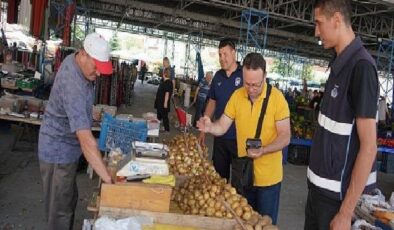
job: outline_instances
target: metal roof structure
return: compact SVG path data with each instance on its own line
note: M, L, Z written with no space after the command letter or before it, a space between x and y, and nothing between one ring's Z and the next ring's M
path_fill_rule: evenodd
M89 12L90 22L94 25L104 27L111 27L115 25L120 29L131 32L141 30L153 33L158 30L170 32L165 36L176 36L181 40L183 35L203 32L204 38L216 40L227 37L238 41L240 33L242 10L251 8L260 11L264 11L269 14L268 27L268 35L266 48L275 51L281 51L285 46L297 50L297 54L308 58L328 60L332 55L328 52L322 52L322 47L318 45L318 39L314 37L313 0L84 0L78 1L78 6L83 7ZM372 54L376 55L380 39L394 40L394 0L353 0L353 10L352 25L355 32L360 36Z

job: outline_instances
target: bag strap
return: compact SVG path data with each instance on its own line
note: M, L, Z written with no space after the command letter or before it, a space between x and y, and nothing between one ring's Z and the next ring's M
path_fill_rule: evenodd
M267 86L266 97L264 99L260 115L258 122L257 128L256 131L255 138L256 138L260 139L261 131L263 122L267 107L270 94L272 87L270 84L267 84Z

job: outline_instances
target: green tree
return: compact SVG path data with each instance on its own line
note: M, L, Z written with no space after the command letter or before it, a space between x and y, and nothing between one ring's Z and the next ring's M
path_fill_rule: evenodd
M305 80L310 81L314 79L314 75L312 69L313 71L313 66L310 64L306 64L304 63L303 65L301 77L303 79L307 79Z
M74 31L75 35L75 39L78 40L83 41L85 37L85 33L84 29L82 25L77 24Z
M120 50L120 44L117 32L115 32L112 38L111 37L109 44L110 42L110 46L112 51L119 50Z
M272 66L271 72L279 74L283 76L284 77L290 77L292 76L294 72L294 68L292 63L288 61L286 61L282 59L274 59L273 64L273 68Z

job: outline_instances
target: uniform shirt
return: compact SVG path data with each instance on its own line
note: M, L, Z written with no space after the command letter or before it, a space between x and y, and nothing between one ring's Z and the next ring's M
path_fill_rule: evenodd
M242 68L239 64L237 68L228 78L224 70L220 70L216 72L211 84L209 94L209 98L216 101L216 105L214 113L214 119L219 119L223 113L227 103L231 96L234 91L239 88L243 86ZM235 126L236 125L232 124L228 131L221 137L225 139L236 139L236 131Z
M168 79L164 81L159 85L156 95L155 104L155 109L163 109L164 107L164 101L166 92L170 93L169 94L169 99L167 102L167 108L169 112L170 110L170 101L173 90L173 85L171 81L171 80Z
M205 79L202 79L200 83L199 84L199 88L198 97L202 99L203 100L205 100L207 98L210 88L209 82Z
M357 37L336 57L331 66L331 71L325 87L325 92L321 104L318 119L318 125L315 131L311 148L309 164L307 172L309 187L318 191L326 196L336 200L343 200L345 196L350 182L353 169L360 147L360 141L358 136L356 118L365 118L376 119L377 113L377 106L379 94L379 83L373 58L368 53L363 46L361 40ZM375 165L370 169L364 169L371 172L368 178L365 189L369 190L374 188L376 183L376 170Z
M93 84L84 77L80 69L76 63L75 54L71 54L64 59L56 76L46 108L39 135L38 154L40 160L50 163L72 163L77 161L82 153L80 145L76 135L76 131L86 129L90 130L93 122L92 115L92 110L94 95Z
M263 91L256 101L252 103L249 98L246 89L243 87L235 91L227 104L224 114L235 121L237 141L238 156L242 157L247 155L246 146L246 142L247 138L254 138L259 117L260 117L263 101L266 96L267 83L265 82ZM262 147L266 146L273 142L277 137L276 122L289 118L290 114L288 105L282 93L277 88L273 87L272 88L268 103L265 116L263 122L260 139L262 140ZM278 151L273 153L264 155L254 160L254 186L268 186L276 184L282 181L283 176L282 157L282 151Z

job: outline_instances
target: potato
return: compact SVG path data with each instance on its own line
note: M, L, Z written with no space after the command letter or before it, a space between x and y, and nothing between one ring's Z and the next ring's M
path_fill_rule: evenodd
M263 227L263 230L279 230L279 228L274 225L267 225Z
M239 202L239 197L236 193L235 195L232 195L231 198L232 202L230 203Z
M240 207L238 207L234 210L237 216L240 217L243 215L243 209Z
M192 208L191 212L194 216L195 215L199 213L199 210L196 208Z
M223 217L223 213L220 211L216 211L215 214L216 217L222 218Z
M215 204L215 201L213 199L209 199L208 202L208 206L214 208Z
M209 196L213 198L216 197L216 192L211 191L209 194L211 195Z
M245 226L246 230L254 230L254 227L253 226L249 224L245 224Z
M243 213L242 218L243 219L247 221L251 218L252 214L251 216L251 212L247 211Z
M243 211L248 212L252 212L252 210L250 206L244 206L243 209Z
M235 210L236 208L240 206L239 202L235 201L237 202L232 203L231 208Z
M188 205L193 207L195 205L196 201L192 199L190 200L188 200Z
M224 194L225 199L227 200L231 195L227 190Z
M233 214L232 214L229 212L226 213L226 218L232 219L233 218Z
M243 206L247 206L248 204L247 199L243 197L240 199L240 205Z
M252 217L246 222L249 224L253 225L253 226L257 224L259 220L258 215L254 213L250 216Z
M262 216L260 220L259 219L258 224L263 225L261 226L271 225L272 223L272 218L270 216L266 215Z
M221 211L221 207L222 205L220 201L216 201L214 206L215 210L219 211L220 209Z
M215 212L214 208L210 207L208 207L206 211L206 212L208 216L212 216L216 213Z

